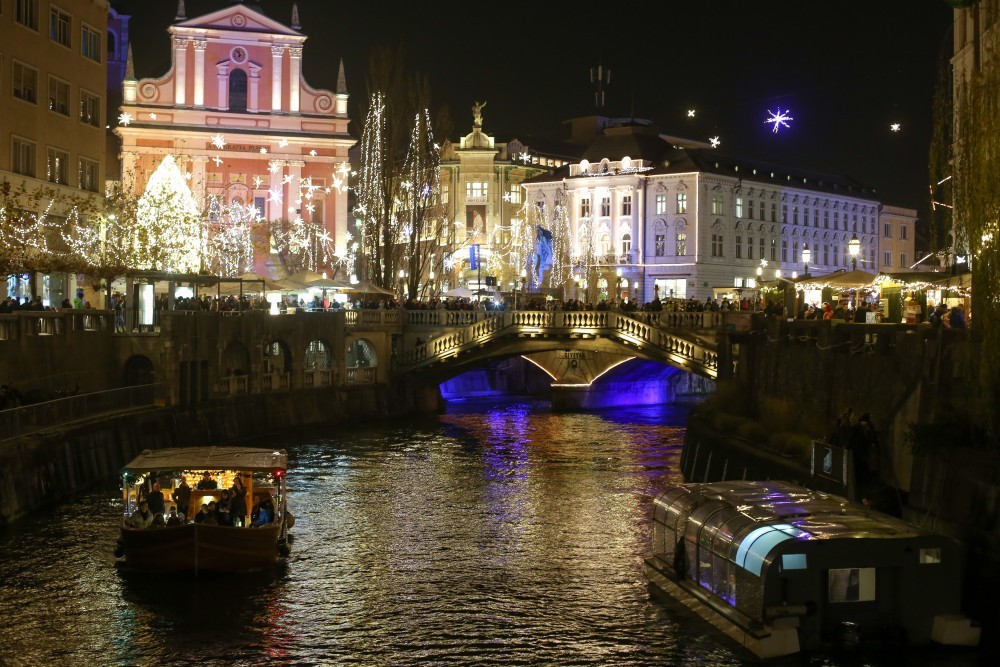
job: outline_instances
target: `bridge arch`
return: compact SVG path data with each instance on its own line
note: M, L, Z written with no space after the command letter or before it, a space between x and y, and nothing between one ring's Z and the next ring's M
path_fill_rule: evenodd
M154 365L151 359L144 355L136 354L129 357L126 361L123 368L124 382L125 386L139 386L153 383L155 379Z

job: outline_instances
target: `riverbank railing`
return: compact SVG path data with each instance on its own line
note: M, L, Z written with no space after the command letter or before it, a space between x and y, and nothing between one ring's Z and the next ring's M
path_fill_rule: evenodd
M63 398L21 406L0 411L0 441L39 432L50 428L99 416L154 405L160 393L166 389L165 383L153 383L104 391L79 394Z

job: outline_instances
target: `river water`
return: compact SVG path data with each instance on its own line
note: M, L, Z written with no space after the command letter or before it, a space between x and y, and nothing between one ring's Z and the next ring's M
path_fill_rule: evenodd
M0 664L6 665L456 665L739 665L745 656L723 636L681 607L650 597L642 569L648 551L651 500L665 485L682 480L677 470L687 413L677 408L636 408L598 414L553 414L544 403L510 401L497 404L452 404L446 414L417 421L363 425L322 433L297 433L265 444L288 449L290 501L296 519L294 548L288 563L276 572L246 576L186 577L137 575L120 570L112 555L121 508L116 479L17 523L0 535ZM928 657L908 656L921 665L975 664L972 655ZM806 656L795 661L811 665L841 664L834 656ZM899 664L895 655L864 664Z

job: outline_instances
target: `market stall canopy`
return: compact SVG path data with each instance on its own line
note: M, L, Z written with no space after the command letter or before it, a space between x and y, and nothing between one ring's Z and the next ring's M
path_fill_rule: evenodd
M342 291L352 294L367 294L380 295L395 296L396 292L378 286L370 282L364 281L350 286Z
M301 289L312 288L336 290L346 290L351 288L350 284L324 277L322 274L308 270L304 270L297 272L277 282L283 286L290 289Z
M475 296L476 294L469 289L460 287L458 288L452 289L442 295L443 297L448 298L470 298Z
M873 286L878 275L860 270L839 271L819 276L801 277L795 281L798 286L819 288L828 287L835 289L859 289Z
M283 291L283 286L267 277L251 272L232 278L221 279L219 284L218 293L222 295L238 295L246 293L255 293Z

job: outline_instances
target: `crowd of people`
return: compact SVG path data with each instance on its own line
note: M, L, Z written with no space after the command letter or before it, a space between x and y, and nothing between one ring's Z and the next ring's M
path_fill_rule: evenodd
M151 480L140 495L137 509L128 517L132 528L152 528L166 526L182 525L191 522L200 524L239 527L249 526L258 527L274 522L275 510L269 493L254 495L252 507L247 506L247 489L240 475L236 475L230 488L222 490L218 500L213 499L202 504L193 517L189 515L192 489L183 477L170 496L173 503L167 506L165 496L157 480ZM201 491L218 491L218 483L206 471L195 488Z

